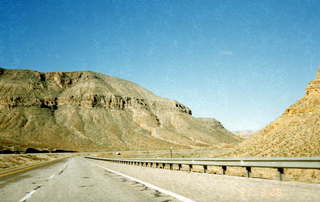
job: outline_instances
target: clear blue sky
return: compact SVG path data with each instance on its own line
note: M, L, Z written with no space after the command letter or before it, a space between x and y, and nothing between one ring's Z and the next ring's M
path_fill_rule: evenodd
M0 0L0 66L7 68L24 68L42 71L65 71L88 70L99 72L133 81L161 96L177 100L191 108L195 116L204 117L213 117L219 120L230 130L256 129L261 128L281 114L287 107L303 96L307 82L313 79L317 68L320 63L320 11L320 0L253 0L249 1L225 0L112 0Z

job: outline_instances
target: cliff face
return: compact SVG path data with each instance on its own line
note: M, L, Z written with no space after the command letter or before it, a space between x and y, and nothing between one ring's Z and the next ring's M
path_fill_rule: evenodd
M316 80L310 82L306 90L306 95L288 108L285 111L280 117L267 126L256 135L248 140L239 145L238 151L232 155L245 156L320 156L320 73L318 70Z
M216 145L221 143L228 144L238 143L241 139L224 129L220 123L213 119L204 119L192 117L190 109L182 104L175 101L162 98L155 95L149 91L131 82L92 72L61 72L43 73L27 70L12 70L0 69L0 149L23 150L30 147L40 149L50 150L59 149L80 151L85 150L116 150L147 149L166 149L170 147L185 148Z

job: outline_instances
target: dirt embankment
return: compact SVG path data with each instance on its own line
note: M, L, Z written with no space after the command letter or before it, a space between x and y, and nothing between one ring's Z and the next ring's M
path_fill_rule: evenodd
M233 146L234 145L223 145L223 147L217 148L216 147L212 147L209 149L184 149L174 150L176 149L170 150L171 149L165 150L143 151L123 151L105 152L91 153L90 156L93 156L105 158L171 158L169 157L176 158L212 158L219 157L224 154L227 153L234 151Z
M28 166L44 162L46 162L50 161L67 157L73 155L75 155L74 154L67 154L4 154L0 155L0 173L9 170L17 168L22 167Z

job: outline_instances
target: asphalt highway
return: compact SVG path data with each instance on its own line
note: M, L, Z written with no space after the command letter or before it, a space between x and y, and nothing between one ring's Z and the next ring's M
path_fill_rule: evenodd
M262 179L231 176L218 175L181 171L173 171L171 170L120 164L110 162L94 160L89 160L92 162L101 166L142 180L180 195L195 201L212 202L320 202L320 184L282 181Z
M0 178L0 202L16 202L20 201L41 202L89 202L112 201L119 201L123 202L136 201L142 202L146 201L177 201L176 199L159 192L159 191L151 189L142 184L125 178L108 171L94 164L83 158L73 158L55 164L11 176Z
M254 179L250 178L214 175L208 174L168 170L127 165L87 159L80 157L67 159L44 167L34 169L21 173L0 178L0 202L24 201L37 202L86 202L115 201L128 202L139 201L157 201L161 202L178 201L192 202L193 201L214 201L218 202L251 201L293 201L308 201L312 202L316 201L320 201L320 184L289 182L283 182L272 180Z

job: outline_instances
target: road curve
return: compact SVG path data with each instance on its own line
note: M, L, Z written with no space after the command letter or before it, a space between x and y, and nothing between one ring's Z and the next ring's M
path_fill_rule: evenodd
M177 201L176 199L144 185L113 173L83 158L71 158L45 167L39 168L15 175L0 178L0 202L24 201L33 202L49 202L66 201L70 202L74 201L81 202L120 201L149 201Z

